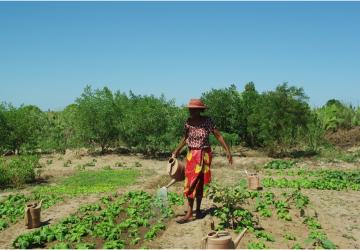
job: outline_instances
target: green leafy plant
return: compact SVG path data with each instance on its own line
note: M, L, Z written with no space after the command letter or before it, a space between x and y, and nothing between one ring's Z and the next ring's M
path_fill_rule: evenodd
M246 201L246 198L249 198L250 194L239 185L233 186L220 186L216 184L212 184L208 190L208 197L214 201L217 205L214 211L214 215L221 219L220 227L230 227L234 229L242 226L249 227L253 228L253 224L252 217L251 213L241 207Z
M265 239L263 240L274 242L275 240L274 236L267 232L263 230L258 230L254 232L256 233L255 234L256 238Z
M71 160L67 160L63 165L65 167L71 167L69 166L73 163L72 162Z
M69 244L64 242L60 242L53 246L53 249L71 249L70 245Z
M293 168L296 164L296 162L295 161L281 160L273 160L264 165L265 170L266 169L286 169Z
M76 244L75 248L78 249L96 249L96 245L93 243L82 243L84 242Z
M257 241L259 242L249 242L247 246L248 249L265 249L266 247L265 243L261 241Z
M296 239L296 237L294 235L290 234L285 234L284 237L285 239L295 241Z

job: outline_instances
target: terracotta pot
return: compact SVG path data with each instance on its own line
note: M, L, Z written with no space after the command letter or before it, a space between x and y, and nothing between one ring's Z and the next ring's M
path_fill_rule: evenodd
M28 229L40 227L41 223L41 211L42 199L39 204L35 203L30 203L26 205L25 210L25 218L24 216L25 225Z
M260 179L258 175L256 174L249 174L247 178L248 178L248 188L251 190L257 190L261 188L260 181Z

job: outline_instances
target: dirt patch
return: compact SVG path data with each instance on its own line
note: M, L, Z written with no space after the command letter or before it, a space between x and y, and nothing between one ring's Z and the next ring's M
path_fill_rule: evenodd
M303 193L308 196L313 204L315 209L317 212L319 221L327 234L329 239L341 248L360 249L360 221L359 217L360 211L360 195L358 191L350 191L346 192L344 191L322 190L303 190Z
M335 132L328 132L325 137L328 140L333 144L340 147L347 148L353 146L359 146L360 144L360 125L356 127L351 129L340 129Z

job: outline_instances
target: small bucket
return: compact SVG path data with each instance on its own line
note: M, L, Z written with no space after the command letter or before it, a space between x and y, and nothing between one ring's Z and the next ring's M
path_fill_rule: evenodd
M256 174L250 174L247 176L248 180L248 188L251 190L257 190L261 189L260 180L259 176Z

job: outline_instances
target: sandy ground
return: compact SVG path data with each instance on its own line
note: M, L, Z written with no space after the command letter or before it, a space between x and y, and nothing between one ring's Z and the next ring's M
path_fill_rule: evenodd
M122 167L114 167L120 163L124 166L131 167L137 164L141 174L137 182L130 186L119 188L117 192L122 193L132 190L142 189L153 193L160 187L168 183L170 179L166 174L166 160L146 159L138 155L121 155L111 154L100 156L92 156L83 151L69 151L64 155L51 154L42 156L41 162L44 166L42 169L41 178L50 184L55 183L77 171L78 165L87 163L96 159L96 165L87 169L96 171L107 165L117 169ZM358 218L360 213L360 192L351 191L309 190L304 190L305 194L309 196L314 210L318 215L319 220L329 239L341 248L360 248L360 222ZM146 246L156 248L200 248L202 239L210 230L211 219L217 221L208 214L202 219L195 220L189 223L180 225L176 223L175 219L170 221L165 231L152 242L149 242ZM234 158L234 163L231 167L227 162L226 158L218 154L214 156L212 167L213 181L223 184L230 185L238 183L245 176L244 169L250 172L259 171L259 166L272 160L255 151L239 150ZM271 219L261 219L260 225L275 236L276 241L272 243L266 242L267 246L273 248L290 248L294 245L293 241L284 240L283 236L291 227L291 232L300 239L306 239L308 232L307 228L301 222L301 218L291 210L293 221L289 222ZM42 212L42 221L52 224L74 212L83 204L96 202L103 195L99 194L84 197L70 198ZM10 248L13 241L16 237L28 231L21 220L0 233L0 248ZM326 163L310 161L305 161L305 165L315 168L338 168L351 169L358 168L358 164L342 163ZM248 242L255 239L251 234L246 234L237 248L246 248ZM212 202L204 197L202 208L205 212L213 207ZM181 195L182 191L182 183L177 183L169 189ZM20 192L17 190L7 190L0 193L0 198L12 193ZM176 216L184 215L185 206L176 208ZM28 194L34 186L27 186L19 191ZM68 160L72 162L67 167L63 166ZM276 188L270 190L276 192Z

